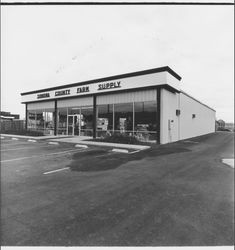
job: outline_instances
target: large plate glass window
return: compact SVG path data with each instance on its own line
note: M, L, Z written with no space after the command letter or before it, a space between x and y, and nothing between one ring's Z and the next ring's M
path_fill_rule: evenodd
M98 137L102 137L107 135L111 135L112 134L114 129L113 124L113 104L110 104L106 105L101 105L97 106L97 135Z
M156 141L157 118L157 103L154 101L149 101L147 102L140 102L134 103L134 111L135 109L134 116L134 133L138 140L143 141Z

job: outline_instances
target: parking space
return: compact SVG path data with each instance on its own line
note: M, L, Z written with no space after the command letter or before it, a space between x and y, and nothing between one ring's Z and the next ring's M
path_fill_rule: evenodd
M72 158L73 154L81 153L85 151L87 152L91 151L90 155L92 155L92 151L96 152L96 147L90 147L86 148L82 147L77 147L73 144L65 143L58 143L47 141L38 141L34 142L22 139L18 140L2 139L1 156L1 163L3 168L5 167L10 171L9 169L14 169L14 171L22 171L22 169L28 169L28 171L34 171L33 166L37 165L37 170L39 170L41 165L43 166L43 171L47 170L51 172L51 162L58 167L56 169L64 168ZM104 156L106 154L112 154L108 148L100 150L102 152L101 156Z
M232 151L233 139L229 134L219 134L209 136L195 143L188 143L180 142L130 154L112 151L112 148L96 146L78 147L70 143L49 144L49 140L42 140L35 142L31 142L26 139L13 140L5 138L1 140L1 206L2 246L120 246L147 245L151 246L168 245L190 245L193 241L194 245L227 245L233 242L231 219L233 215L232 185L233 181L232 169L221 162L220 157L229 158Z

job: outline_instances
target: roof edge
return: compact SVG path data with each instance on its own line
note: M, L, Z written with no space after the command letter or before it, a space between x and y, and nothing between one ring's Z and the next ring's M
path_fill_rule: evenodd
M155 68L146 70L133 72L129 73L121 74L107 77L94 79L93 80L83 81L81 82L68 84L64 85L60 85L56 87L52 87L33 91L25 92L21 93L21 96L31 94L37 93L45 91L49 91L59 89L71 87L78 86L86 84L90 84L102 81L106 81L113 80L119 78L123 78L132 77L136 76L149 74L156 73L164 72L165 71L169 73L173 76L180 81L182 78L174 71L168 66L164 66L164 67Z

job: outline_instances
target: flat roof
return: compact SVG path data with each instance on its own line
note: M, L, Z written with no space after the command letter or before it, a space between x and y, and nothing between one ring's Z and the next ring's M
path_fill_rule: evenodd
M68 84L64 85L59 85L59 86L42 89L21 93L21 95L25 95L37 93L41 92L54 90L61 89L69 87L79 86L81 85L90 84L103 81L108 81L120 78L135 77L133 76L145 75L154 73L165 72L165 71L169 73L177 79L180 80L182 79L179 75L168 66L164 66L164 67L155 68L146 70L128 73L101 78L91 80L75 83Z

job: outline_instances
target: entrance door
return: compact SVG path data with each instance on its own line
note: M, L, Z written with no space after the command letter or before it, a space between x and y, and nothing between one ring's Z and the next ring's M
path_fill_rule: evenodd
M79 114L76 114L72 115L68 115L68 135L72 135L72 136L76 135L79 136L80 134L81 125L80 124L80 116Z

